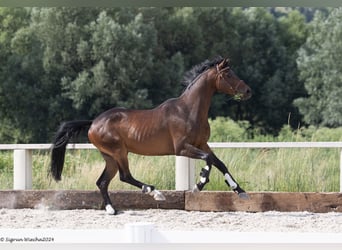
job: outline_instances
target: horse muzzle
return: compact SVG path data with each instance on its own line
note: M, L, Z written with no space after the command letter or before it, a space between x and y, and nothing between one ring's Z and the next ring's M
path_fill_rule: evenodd
M246 85L242 88L239 88L237 92L234 96L234 99L238 101L244 101L250 99L252 95L252 91L250 87Z

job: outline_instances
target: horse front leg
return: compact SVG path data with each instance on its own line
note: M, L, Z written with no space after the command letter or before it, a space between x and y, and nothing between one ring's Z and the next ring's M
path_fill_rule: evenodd
M204 187L208 182L209 184L209 177L211 169L211 165L206 165L205 167L201 169L200 176L200 181L194 186L192 191L195 192L202 191Z
M193 187L193 192L201 191L204 187L209 181L209 177L212 166L213 165L219 169L223 174L227 185L231 187L233 191L237 193L241 199L245 199L249 198L246 192L242 189L229 172L227 168L223 162L219 160L217 156L213 153L208 145L204 145L201 149L197 148L190 144L185 144L183 149L180 151L180 155L192 158L205 160L208 165L201 169L200 177L200 181Z
M240 198L244 199L248 199L249 198L247 194L239 185L233 177L229 172L227 168L223 162L212 152L211 151L210 157L214 166L218 168L222 173L224 175L225 181L226 182L228 186L230 186L232 190L238 194Z

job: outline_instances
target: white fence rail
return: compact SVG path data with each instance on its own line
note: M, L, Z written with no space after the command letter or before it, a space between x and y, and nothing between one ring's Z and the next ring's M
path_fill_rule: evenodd
M0 144L0 150L13 150L14 164L14 174L13 176L14 180L13 189L17 190L28 189L32 189L32 150L48 150L51 148L51 144ZM340 192L342 192L342 142L263 142L221 143L213 142L208 145L213 148L262 148L260 149L269 148L340 148ZM195 160L184 157L178 156L176 158L176 168L175 172L176 184L175 190L188 190L192 188L195 183L195 175L194 171L195 165ZM69 149L96 149L92 144L70 144L66 147Z

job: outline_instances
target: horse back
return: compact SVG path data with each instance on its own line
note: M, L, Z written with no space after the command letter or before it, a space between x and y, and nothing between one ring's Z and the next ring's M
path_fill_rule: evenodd
M88 133L89 138L92 143L102 151L106 152L125 149L129 152L145 155L161 155L174 154L174 149L172 140L169 130L168 118L166 120L166 114L159 108L148 110L138 110L119 108L114 108L99 115L94 121Z

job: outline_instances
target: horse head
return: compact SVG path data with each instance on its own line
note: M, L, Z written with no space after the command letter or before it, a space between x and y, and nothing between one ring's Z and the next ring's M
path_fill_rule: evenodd
M229 64L229 59L225 59L216 65L216 80L215 84L217 91L227 94L231 96L236 100L246 100L250 98L252 94L251 92L251 88L242 80L237 76L231 68Z

